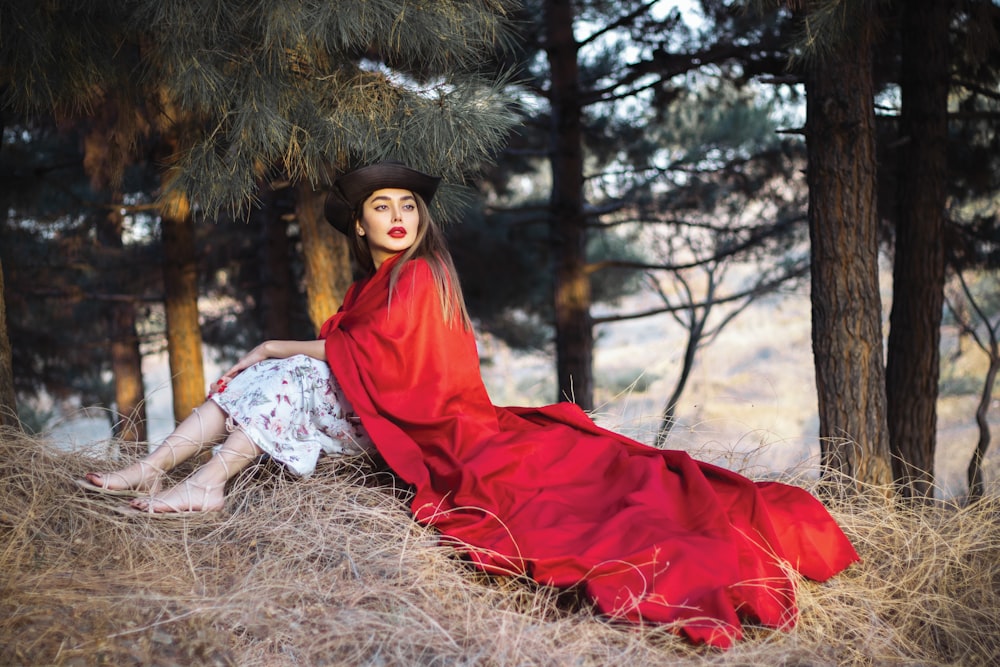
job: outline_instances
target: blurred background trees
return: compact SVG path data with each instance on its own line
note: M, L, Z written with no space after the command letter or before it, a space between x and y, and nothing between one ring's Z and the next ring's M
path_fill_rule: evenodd
M220 267L198 267L204 252L198 237L209 235L202 221L245 220L257 200L272 199L271 189L293 194L291 210L299 238L311 333L337 308L351 274L342 243L322 220L323 189L339 171L376 160L394 158L446 177L449 183L435 203L444 218L456 213L465 179L494 153L513 122L494 57L510 39L505 2L443 1L406 9L406 22L398 21L406 2L289 3L212 1L195 3L149 2L9 2L0 7L2 82L8 118L5 145L15 143L31 132L82 153L74 164L90 178L90 191L54 220L63 228L54 237L61 243L68 232L113 248L124 231L108 216L127 198L135 198L151 214L145 234L159 243L161 304L171 373L175 419L181 419L205 398L199 296L204 293L199 268L209 268L223 282L230 276ZM34 205L52 206L36 200L10 219L45 238ZM135 164L150 181L142 190L125 190L125 170ZM28 335L61 338L55 322L31 322ZM103 365L94 359L78 377L100 377ZM73 350L84 350L105 338L96 331L78 332L92 341ZM65 356L60 344L39 353L50 361ZM50 174L56 167L44 166L34 174ZM114 320L128 330L123 312ZM74 278L81 295L91 291ZM56 187L69 185L58 173Z
M0 411L43 394L108 408L118 436L143 442L142 357L169 349L175 415L182 416L204 396L203 346L231 358L263 338L308 338L335 308L352 276L343 242L321 219L323 190L341 169L392 157L447 178L437 215L450 220L449 234L471 311L480 329L513 346L551 352L555 392L537 401L569 400L594 408L594 328L668 312L682 326L684 353L662 404L657 443L667 444L688 379L708 345L756 299L811 278L813 344L823 464L866 482L889 483L918 498L932 494L944 289L959 276L976 285L997 266L999 8L989 0L798 1L540 0L410 4L390 0L319 3L143 2L132 3L6 2L0 8L0 81L4 95L0 241L11 371L6 374L0 338ZM892 267L893 288L887 328L881 301L879 263Z

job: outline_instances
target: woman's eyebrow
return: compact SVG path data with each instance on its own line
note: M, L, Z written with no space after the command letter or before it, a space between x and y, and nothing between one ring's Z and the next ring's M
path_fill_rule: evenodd
M372 198L371 201L386 200L391 200L392 197L385 195L379 195ZM412 194L408 194L399 197L400 200L411 200L415 199Z

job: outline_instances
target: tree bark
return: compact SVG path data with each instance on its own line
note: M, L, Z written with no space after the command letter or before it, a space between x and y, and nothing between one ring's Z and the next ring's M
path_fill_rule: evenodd
M578 66L578 45L573 34L574 16L571 0L548 0L545 4L546 51L551 73L551 121L549 150L552 178L552 190L550 202L550 238L554 260L554 300L558 389L557 400L572 400L586 410L593 409L593 327L590 310L592 298L586 255L587 227L584 213L582 127L582 105Z
M19 422L14 384L13 365L13 353L8 331L6 315L6 302L2 261L0 261L0 426L18 426ZM0 231L6 226L8 214L8 208L5 201L0 208ZM0 132L6 127L6 123L0 123Z
M980 397L975 416L978 430L978 439L967 469L968 493L968 502L974 502L982 498L985 492L985 485L982 472L982 464L990 445L991 439L991 429L988 418L988 412L993 399L992 394L1000 368L1000 357L994 335L990 349L990 360L983 388Z
M292 338L292 296L294 288L290 263L291 250L288 237L287 224L275 202L276 194L267 184L261 188L261 207L254 213L260 232L260 241L258 248L260 270L259 309L260 325L266 339L277 339L284 340Z
M690 308L690 320L688 328L688 337L683 358L681 372L673 391L666 404L661 414L661 422L654 442L657 447L664 447L676 422L676 409L693 369L697 352L704 332L704 328L712 307L708 305L699 313L697 307ZM709 302L710 297L705 302Z
M888 485L892 481L885 407L885 379L882 346L878 260L871 35L872 27L860 26L857 41L847 41L811 66L807 74L807 136L811 270L812 338L818 397L822 462L828 474L836 472L861 482Z
M172 378L173 406L174 418L178 422L187 417L191 411L205 400L206 390L203 367L202 346L198 308L198 280L193 216L187 198L179 193L173 193L161 209L161 222L163 249L163 267L169 365Z
M949 3L938 0L908 0L902 4L900 29L902 44L901 82L902 108L900 123L897 205L892 305L887 355L887 412L894 478L905 496L932 497L934 486L934 457L936 438L936 409L940 369L940 337L944 284L944 216L946 201L947 155L947 102L949 85L948 33Z
M146 415L142 371L142 360L136 326L135 304L131 302L114 302L109 305L108 313L110 357L115 386L116 413L113 428L115 435L125 442L138 443L147 441ZM123 248L122 234L124 221L120 208L115 208L98 221L97 232L99 242L105 247L111 249L117 258L114 264L108 271L113 283L118 286L129 285L130 267L123 265L121 256ZM117 193L111 199L112 204L121 204L121 194Z
M305 278L309 317L317 334L325 321L337 311L352 280L349 249L346 237L338 232L324 219L324 208L326 193L312 188L310 184L303 182L297 186L296 216L299 224L302 241L302 248L305 264Z
M12 363L13 355L8 333L6 317L6 303L5 298L2 261L0 263L0 426L17 426L19 422L17 412Z

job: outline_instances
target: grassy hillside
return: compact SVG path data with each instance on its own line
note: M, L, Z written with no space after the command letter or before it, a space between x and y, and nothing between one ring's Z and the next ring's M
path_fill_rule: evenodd
M112 511L115 500L84 495L71 482L85 471L111 464L92 453L68 452L49 442L3 430L0 441L0 664L6 665L498 665L992 665L1000 661L1000 499L993 497L970 509L944 504L913 510L892 505L879 490L828 502L864 560L824 585L799 583L800 622L788 633L749 627L747 638L726 653L692 646L661 628L610 623L570 596L521 581L488 577L472 569L407 516L405 491L395 487L393 477L367 461L324 462L310 480L294 480L268 464L248 471L234 482L225 512L216 518L173 520L123 517Z

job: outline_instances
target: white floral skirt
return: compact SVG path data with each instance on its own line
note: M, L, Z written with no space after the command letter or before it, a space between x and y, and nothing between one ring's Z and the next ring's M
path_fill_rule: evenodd
M297 355L284 359L268 359L242 371L220 392L210 398L228 414L227 424L230 429L240 428L264 452L296 474L306 476L313 472L320 454L335 455L355 455L376 450L326 363L305 355Z

